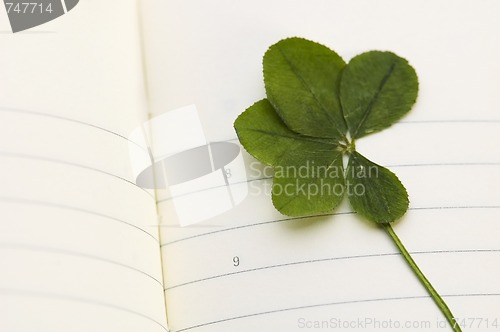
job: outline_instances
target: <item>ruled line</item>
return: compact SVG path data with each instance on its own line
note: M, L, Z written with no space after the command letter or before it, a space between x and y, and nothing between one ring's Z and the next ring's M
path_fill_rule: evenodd
M466 162L463 162L459 163L431 163L409 164L399 164L387 165L384 167L392 167L396 168L405 167L439 167L446 166L444 167L453 166L500 166L500 162L470 162L464 163Z
M384 165L384 167L389 168L417 167L439 167L462 166L500 166L500 162L490 162L486 163L482 162L483 163L432 163L410 164L404 164ZM218 185L211 187L179 195L157 200L158 205L179 197L188 196L192 194L211 190L215 189L220 188L248 183L259 181L269 180L273 178L272 176L268 177L264 177L249 179L242 181L233 182L228 185ZM271 165L266 167L272 167Z
M404 125L413 124L500 124L500 119L431 119L427 120L423 120L401 120L393 124L392 126ZM233 137L225 140L216 141L219 142L240 141L237 137Z
M25 297L47 299L60 300L64 301L80 303L97 306L105 307L105 308L117 310L141 317L155 323L156 324L166 331L169 332L168 328L160 322L149 316L139 312L124 307L109 303L95 300L78 297L75 296L52 293L38 291L16 290L0 288L0 294L8 296Z
M21 204L29 204L49 207L62 209L84 213L93 215L101 217L106 219L115 221L121 224L126 225L141 231L146 234L153 239L158 243L160 242L156 237L144 229L138 226L124 220L111 216L90 210L85 209L66 205L48 202L34 200L24 199L9 197L4 197L0 196L0 201Z
M393 124L392 126L418 124L500 124L500 119L431 119L427 120L401 120ZM215 141L218 142L224 142L235 141L239 142L239 139L237 137L233 137L225 140Z
M115 178L125 182L134 186L135 187L140 189L153 199L155 199L154 195L150 192L134 183L134 182L112 173L103 170L88 166L76 163L61 160L31 155L22 154L3 151L0 151L0 155L10 157L23 159L45 161L65 165L71 166L83 169L89 170Z
M342 212L308 216L300 217L293 217L261 222L233 227L204 233L186 237L161 244L161 248L174 244L185 241L193 239L216 234L226 232L237 230L244 228L248 228L253 227L282 222L291 220L295 220L309 218L315 218L319 217L340 215L355 214L352 210L347 212ZM424 210L442 210L465 209L500 209L500 206L437 206L433 207L411 207L407 209L410 210L419 211Z
M433 120L420 120L400 121L396 123L395 124L395 125L400 124L421 124L434 123L438 124L442 123L453 124L461 124L463 123L468 124L472 124L476 123L481 124L496 124L500 123L500 119L446 119L437 119Z
M406 296L398 297L376 298L355 300L334 302L317 304L294 307L273 310L262 312L236 316L204 323L170 331L171 332L181 332L195 329L203 327L222 323L236 320L260 316L270 315L278 313L298 310L340 305L377 302L397 301L408 300L429 299L430 295L422 295L420 296ZM440 295L444 298L453 297L475 297L500 296L500 293L468 293L464 294L450 294Z
M160 247L168 246L176 243L201 237L208 235L211 235L219 233L237 230L245 228L253 227L282 222L292 220L297 220L309 218L313 218L327 216L339 215L350 214L354 214L354 212L336 212L338 213L333 213L318 215L309 216L293 217L288 217L286 218L267 221L254 223L252 224L244 225L228 228L190 236L176 240L170 241L163 244L162 243Z
M74 123L86 126L103 131L118 137L127 141L135 145L147 153L147 149L146 149L140 145L126 137L118 133L100 126L79 120L74 119L52 114L45 113L28 110L23 109L19 109L4 107L0 107L0 111L7 112L16 113L20 113L38 116L46 117L60 120Z
M59 254L74 257L79 257L102 262L117 266L137 272L146 276L153 280L163 288L162 282L150 274L135 267L112 260L99 256L95 255L87 254L75 251L59 249L55 248L32 245L28 245L8 243L0 243L0 249L10 249L27 251L46 252L44 253Z
M167 292L173 289L182 287L202 282L246 273L285 267L292 266L309 264L332 261L347 260L352 259L375 258L397 256L402 256L398 251L393 253L368 254L362 255L357 255L334 257L301 261L286 263L271 265L228 273L216 275L179 284L164 288L164 292ZM412 255L439 254L462 253L500 253L500 249L466 249L462 250L442 250L420 251L415 251L409 253Z

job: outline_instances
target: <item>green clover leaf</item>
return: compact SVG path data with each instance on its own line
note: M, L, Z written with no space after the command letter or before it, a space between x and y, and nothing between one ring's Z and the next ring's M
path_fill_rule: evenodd
M398 219L405 214L408 207L409 202L407 193L404 187L394 173L385 168L370 161L358 153L354 151L350 156L346 174L347 182L354 190L348 191L349 200L354 210L361 215L369 219L382 223L388 223ZM360 194L354 189L358 187L363 188L364 191Z
M340 98L345 118L352 138L356 139L365 135L385 129L409 112L416 100L418 92L418 79L415 71L406 60L390 52L371 51L354 57L346 67L343 73L340 89Z
M407 191L393 172L369 160L356 151L355 140L389 127L409 112L417 99L418 89L418 79L415 71L407 61L391 52L371 51L352 58L348 64L336 53L325 46L302 38L287 38L269 47L263 58L263 72L267 99L260 100L248 108L236 119L234 126L241 144L253 156L260 161L274 167L272 198L275 208L283 214L291 216L303 216L331 212L347 196L354 212L380 225L388 234L420 281L447 319L454 331L461 331L448 307L420 270L389 224L401 218L407 211L409 203ZM344 169L344 159L347 165Z
M408 197L405 189L395 175L387 169L372 163L355 151L354 139L379 131L391 125L409 111L415 102L418 89L417 75L407 61L389 52L371 51L353 58L347 65L338 54L324 46L301 38L289 38L272 45L264 56L263 63L267 99L257 102L240 115L235 122L235 128L241 143L249 153L259 160L275 167L272 197L274 206L282 213L291 216L302 216L332 211L341 201L346 191L354 210L370 220L380 223L394 222L406 212L408 205ZM359 172L345 172L342 162L343 155L349 156L349 168L376 167L378 171L375 179L357 176ZM347 189L363 187L363 195L357 195ZM304 173L297 170L305 168L310 170Z
M327 47L304 39L290 38L281 41L270 47L263 58L264 78L267 98L288 128L300 134L313 137L334 138L343 137L346 131L346 127L342 118L342 114L338 92L341 74L346 64L341 57Z
M289 129L280 118L268 100L264 99L254 104L238 117L235 123L241 144L257 159L269 165L275 166L275 174L273 188L273 202L276 208L282 213L293 216L298 216L317 213L326 213L335 208L340 202L343 196L344 178L332 173L342 168L342 158L336 139L320 138L301 135ZM310 188L314 185L321 185L322 180L332 187L341 186L340 194L333 191L312 197L305 188ZM317 177L303 176L297 170L303 169L307 170L313 166L323 166L324 172L318 172Z

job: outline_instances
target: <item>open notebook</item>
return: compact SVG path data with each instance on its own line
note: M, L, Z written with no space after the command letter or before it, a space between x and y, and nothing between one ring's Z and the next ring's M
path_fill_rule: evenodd
M174 110L197 110L204 141L238 143L231 123L245 108L264 96L260 60L268 46L289 35L309 38L335 49L346 61L356 54L373 49L391 50L409 60L420 76L420 95L414 111L390 129L357 141L358 151L396 172L410 193L410 210L394 228L419 265L468 331L500 331L500 92L500 42L498 16L500 5L497 1L281 1L82 0L71 12L54 21L22 33L11 34L4 8L0 9L0 331L205 331L404 330L448 331L445 320L382 230L352 214L346 201L332 216L288 219L275 211L265 190L271 179L243 150L234 156L246 166L224 169L231 206L204 220L194 218L185 224L169 190L137 185L138 167L130 157L135 153L155 156L174 139L166 124L150 122ZM191 137L183 127L170 126L179 133L178 142ZM206 201L214 206L222 202L215 196ZM201 203L195 203L190 212L203 209Z

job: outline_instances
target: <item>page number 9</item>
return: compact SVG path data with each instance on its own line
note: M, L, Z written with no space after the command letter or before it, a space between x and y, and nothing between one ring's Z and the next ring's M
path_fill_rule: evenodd
M233 266L235 267L239 266L240 262L240 258L238 256L234 256L233 259Z

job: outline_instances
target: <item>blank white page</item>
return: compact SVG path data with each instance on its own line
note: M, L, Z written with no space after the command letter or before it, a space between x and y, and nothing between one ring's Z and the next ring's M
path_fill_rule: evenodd
M408 214L393 226L419 265L459 319L464 319L467 331L486 331L498 327L500 299L500 247L498 241L500 233L500 164L499 67L500 49L498 14L500 7L495 1L304 1L176 1L150 0L143 3L146 55L152 109L156 115L193 104L198 108L208 141L236 141L232 124L238 114L254 102L265 97L262 79L262 57L268 46L285 37L299 36L311 39L333 48L347 61L356 54L373 49L390 50L408 59L419 75L420 91L416 106L403 121L384 131L359 140L356 148L370 159L393 170L407 187L411 202ZM245 155L247 180L238 184L248 189L247 198L234 209L189 227L180 227L170 193L159 191L158 205L162 220L161 234L167 311L172 331L298 331L318 329L346 331L412 330L447 331L444 318L382 230L352 214L347 201L330 216L306 218L286 218L275 211L265 190L270 184L269 176L249 155ZM220 202L213 199L204 203L216 205Z
M2 268L0 275L0 331L167 331L166 323L156 209L154 193L136 186L129 157L129 147L141 148L129 140L128 135L146 116L141 53L136 1L111 1L80 1L76 7L60 18L44 25L16 34L10 33L5 11L0 10L0 209L0 264Z

